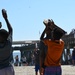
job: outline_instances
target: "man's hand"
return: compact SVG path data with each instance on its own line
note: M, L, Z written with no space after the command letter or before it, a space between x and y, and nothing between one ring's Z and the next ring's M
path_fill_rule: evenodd
M40 71L40 75L44 75L44 68L41 68Z
M6 18L7 20L7 14L5 9L2 9L2 14L5 20Z

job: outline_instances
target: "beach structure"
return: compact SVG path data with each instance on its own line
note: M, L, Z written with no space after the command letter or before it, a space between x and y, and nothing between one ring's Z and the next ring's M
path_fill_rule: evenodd
M13 44L12 48L13 46L13 51L16 50L20 50L21 54L21 58L23 55L27 56L28 61L30 62L31 61L31 57L33 54L35 47L36 49L36 43L39 48L39 46L40 40L25 40L23 41L13 41L12 46ZM75 45L75 29L73 29L69 34L65 34L62 38L64 40L65 44L64 48L64 52L63 52L61 60L62 64L69 64L68 61L68 56L71 55L70 49L74 49L73 48ZM16 46L16 45L20 45L21 46ZM69 59L71 58L70 56ZM64 56L64 60L63 58Z

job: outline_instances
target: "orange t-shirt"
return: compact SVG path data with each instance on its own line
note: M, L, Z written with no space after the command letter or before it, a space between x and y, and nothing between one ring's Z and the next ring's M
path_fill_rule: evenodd
M60 39L57 44L57 41L53 41L48 39L46 39L43 41L45 45L47 45L48 48L46 57L44 63L45 66L60 66L60 61L64 47L64 42L61 40Z

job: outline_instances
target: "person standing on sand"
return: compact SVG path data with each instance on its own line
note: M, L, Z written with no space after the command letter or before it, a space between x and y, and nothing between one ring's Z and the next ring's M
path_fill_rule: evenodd
M39 72L40 74L40 60L38 59L40 59L39 55L40 53L38 48L35 48L34 51L34 57L35 69L35 75L38 75L38 70Z
M52 29L50 26L52 25L47 26L49 25L47 25L44 32L45 33L48 35L48 38L45 38L40 41L40 75L62 75L62 71L60 61L63 51L64 47L64 42L65 41L61 40L61 38L64 34L63 30L61 30L61 29L57 27Z
M72 64L75 65L75 45L74 48L72 52Z
M0 29L0 75L15 75L14 69L11 63L12 53L13 52L12 49L12 28L8 20L7 13L5 9L2 9L2 15L7 25L8 31L4 29Z

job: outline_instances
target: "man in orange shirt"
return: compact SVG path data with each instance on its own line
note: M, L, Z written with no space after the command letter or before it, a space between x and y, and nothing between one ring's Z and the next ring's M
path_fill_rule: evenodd
M64 34L62 30L58 28L54 28L52 31L52 29L48 29L51 27L47 28L45 32L45 33L51 36L49 37L51 38L43 39L42 40L40 43L40 74L43 75L61 75L62 73L60 61L61 57L64 47L64 41L63 41L60 39L63 35Z

